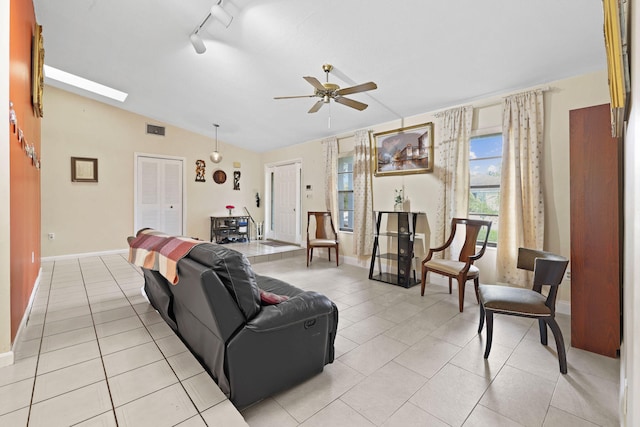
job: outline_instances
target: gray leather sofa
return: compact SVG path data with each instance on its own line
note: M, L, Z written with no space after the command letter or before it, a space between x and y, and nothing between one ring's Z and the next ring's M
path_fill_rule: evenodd
M196 246L177 263L179 282L174 286L156 271L144 269L145 291L152 304L166 321L177 333L212 376L220 388L238 408L242 408L280 391L287 389L321 372L326 364L334 361L334 342L338 320L338 308L324 295L310 291L304 291L277 279L255 274L245 256L238 252L220 245L205 243ZM288 296L288 300L272 305L261 303L260 289L274 294Z

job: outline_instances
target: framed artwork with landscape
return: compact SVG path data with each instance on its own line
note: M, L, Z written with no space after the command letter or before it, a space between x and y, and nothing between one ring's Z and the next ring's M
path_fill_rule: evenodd
M421 124L372 134L376 165L375 170L375 176L412 174L432 172L433 168L434 147L433 140L433 122Z

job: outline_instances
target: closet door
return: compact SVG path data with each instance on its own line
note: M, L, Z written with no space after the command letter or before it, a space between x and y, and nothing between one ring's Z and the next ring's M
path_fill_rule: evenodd
M171 235L183 235L183 161L179 159L147 156L137 156L136 166L135 219L135 231L145 227L153 228Z
M571 346L616 358L620 347L621 325L621 236L620 219L622 194L621 180L620 141L611 137L610 112L609 104L570 111L570 191L571 265Z

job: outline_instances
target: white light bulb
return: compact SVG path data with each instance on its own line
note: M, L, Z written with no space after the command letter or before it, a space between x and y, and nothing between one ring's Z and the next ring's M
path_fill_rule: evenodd
M215 151L210 154L210 158L212 162L217 163L219 163L222 159L222 155L217 151Z

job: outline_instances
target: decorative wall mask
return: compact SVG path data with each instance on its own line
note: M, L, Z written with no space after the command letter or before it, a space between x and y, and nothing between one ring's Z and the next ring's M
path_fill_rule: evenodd
M196 163L196 170L195 168L196 173L195 180L197 182L204 182L206 181L205 177L206 171L206 164L204 160L196 160L195 165Z
M236 190L240 190L240 186L239 179L240 181L241 172L239 171L235 171L233 172L234 176L234 185L233 189Z

